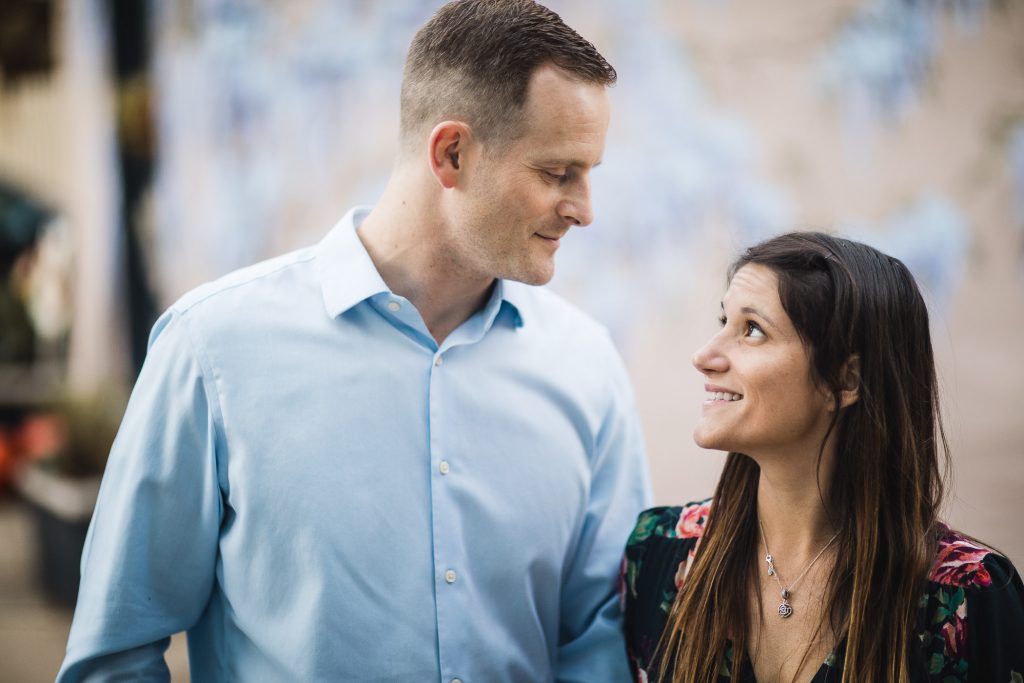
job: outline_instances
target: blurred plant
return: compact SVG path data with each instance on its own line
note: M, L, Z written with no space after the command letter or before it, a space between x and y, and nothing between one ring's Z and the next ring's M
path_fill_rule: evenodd
M70 325L71 311L70 280L73 257L73 249L69 228L53 212L25 193L0 183L0 362L26 365L53 355L53 351L65 340Z
M12 293L13 287L7 286L7 282L0 280L0 337L0 362L17 363L28 363L34 359L35 351L35 334L27 311L22 301Z
M26 264L18 284L35 332L43 342L54 344L62 341L70 328L72 305L70 279L73 263L73 245L70 231L66 223L58 219L50 222L43 230L30 258L25 259Z
M31 363L35 354L36 337L29 313L19 289L25 254L31 252L39 236L41 228L50 218L49 211L22 192L0 182L0 362L19 363Z
M71 397L62 399L52 410L40 413L26 419L20 430L20 448L27 459L39 467L56 475L71 478L82 478L98 476L102 474L122 416L124 405L122 401L112 399L118 392L104 393L89 397Z

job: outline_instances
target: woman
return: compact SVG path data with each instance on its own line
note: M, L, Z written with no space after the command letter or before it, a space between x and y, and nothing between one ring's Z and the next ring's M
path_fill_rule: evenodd
M748 250L731 268L729 286L722 302L722 329L693 357L708 392L694 436L700 447L730 452L712 500L643 512L626 548L623 576L626 638L638 681L837 681L863 683L905 683L921 681L1020 681L1024 670L1024 586L1010 561L937 520L948 456L939 417L935 372L926 307L911 275L901 262L863 244L816 233L794 233L773 238Z

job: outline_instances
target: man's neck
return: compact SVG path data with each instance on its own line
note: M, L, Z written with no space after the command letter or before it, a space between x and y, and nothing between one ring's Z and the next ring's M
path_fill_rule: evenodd
M392 180L380 201L357 229L357 233L382 278L392 292L407 299L416 307L431 335L440 345L446 337L486 303L495 280L468 273L452 260L443 237L440 215L431 197L422 190L417 192L417 182L398 173Z

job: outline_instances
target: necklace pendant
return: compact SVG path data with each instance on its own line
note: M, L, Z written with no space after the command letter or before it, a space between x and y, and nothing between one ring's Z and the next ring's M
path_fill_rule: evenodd
M790 596L790 591L784 587L781 592L782 599L782 603L779 605L778 610L779 615L783 618L789 618L793 613L793 609L788 600Z

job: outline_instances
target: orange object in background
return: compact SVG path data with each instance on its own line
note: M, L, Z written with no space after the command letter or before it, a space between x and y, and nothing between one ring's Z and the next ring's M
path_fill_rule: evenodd
M14 456L8 429L4 427L0 426L0 492L6 490L10 484L14 467Z
M59 415L48 412L42 412L29 415L15 424L0 425L0 491L7 490L13 482L21 463L46 458L60 452L67 443L67 429L64 421Z
M28 416L22 423L16 434L18 449L21 456L31 459L39 459L56 454L66 446L68 438L66 425L64 421L59 415L52 413L36 413Z

